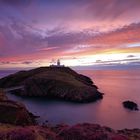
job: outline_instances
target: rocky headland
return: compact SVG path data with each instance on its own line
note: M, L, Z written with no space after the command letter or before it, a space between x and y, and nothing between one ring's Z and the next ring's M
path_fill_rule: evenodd
M50 98L54 98L77 102L89 102L98 100L103 98L103 94L98 91L97 87L92 81L89 77L76 73L76 72L68 67L42 67L34 69L27 71L20 71L16 73L0 79L0 88L8 88L12 87L23 86L25 90L22 90L18 89L13 91L14 94L21 96L29 96L33 97L34 96L38 96Z

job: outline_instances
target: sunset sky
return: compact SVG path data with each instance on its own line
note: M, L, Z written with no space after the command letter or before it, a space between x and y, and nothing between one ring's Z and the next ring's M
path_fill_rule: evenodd
M0 0L0 68L28 67L45 66L52 64L59 58L63 64L70 66L105 65L115 65L120 64L129 65L140 65L140 0Z

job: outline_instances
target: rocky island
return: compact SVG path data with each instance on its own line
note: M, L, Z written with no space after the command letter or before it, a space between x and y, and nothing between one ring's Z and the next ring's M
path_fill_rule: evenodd
M124 107L128 109L138 111L138 109L139 111L138 106L135 102L131 101L127 100L129 101L124 101L123 104Z
M33 97L34 96L38 96L50 98L62 99L64 100L78 102L89 102L98 100L103 98L103 94L98 91L96 86L89 77L76 73L76 72L68 67L42 67L34 69L27 71L20 71L16 73L0 79L0 88L4 88L5 89L17 87L22 87L22 91L20 88L13 91L14 94L21 96L29 96Z

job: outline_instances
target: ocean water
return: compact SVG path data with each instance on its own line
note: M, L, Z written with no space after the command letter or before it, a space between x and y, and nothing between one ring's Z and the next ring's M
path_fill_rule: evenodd
M132 128L140 128L140 111L131 111L126 109L122 106L122 102L126 100L131 100L136 102L139 106L140 108L140 69L135 69L137 70L86 70L76 71L78 72L85 75L89 76L99 88L99 91L105 93L103 99L94 103L80 104L61 101L44 99L40 98L23 98L19 97L9 94L8 95L9 98L18 101L23 102L29 110L30 111L36 115L39 115L40 117L38 120L39 123L43 123L46 120L53 124L64 123L71 124L87 122L90 123L95 123L111 127L115 129ZM9 74L8 73L8 72L1 71L0 74L1 77ZM9 73L15 72L13 71L9 71Z

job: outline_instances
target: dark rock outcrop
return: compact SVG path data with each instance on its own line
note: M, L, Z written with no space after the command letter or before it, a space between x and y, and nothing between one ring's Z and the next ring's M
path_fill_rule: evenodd
M131 110L138 110L138 106L135 102L131 101L124 101L123 104L124 107Z
M81 102L89 102L104 98L102 93L101 93L97 90L97 86L93 84L92 80L86 76L77 73L68 67L42 67L40 68L39 68L27 71L21 71L16 73L0 79L0 87L3 88L7 88L17 86L24 86L24 92L19 90L14 91L15 94L23 96L45 96L45 97L61 99L70 101Z
M25 107L25 106L16 102L10 100L6 100L4 101L0 101L0 122L3 123L7 123L19 125L30 125L35 123L34 119L32 117Z
M8 99L2 90L0 90L0 123L6 123L18 125L28 125L35 124L35 119L33 115L31 114L33 113L29 113L25 106L22 104L14 101L8 100Z

